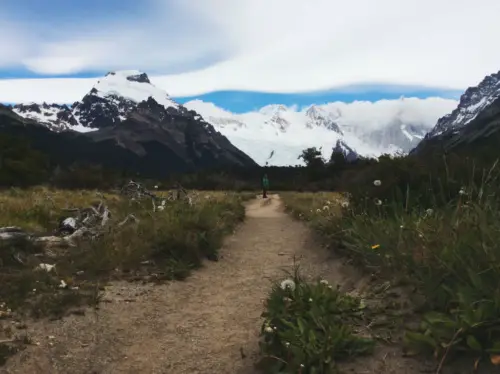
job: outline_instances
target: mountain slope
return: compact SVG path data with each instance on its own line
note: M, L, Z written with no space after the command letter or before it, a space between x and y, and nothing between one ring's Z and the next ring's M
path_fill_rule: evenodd
M238 149L224 136L218 132L197 113L189 110L170 99L168 95L151 84L146 74L134 71L107 73L82 100L70 106L46 104L15 105L12 110L11 114L24 120L17 120L15 124L4 120L0 125L1 131L25 136L33 140L36 147L51 155L53 162L65 164L70 161L84 161L98 163L111 167L129 169L152 176L164 176L171 172L191 171L202 168L237 166L256 166L255 162L247 155ZM50 147L44 145L39 139L43 139Z
M434 150L444 151L445 152L462 148L476 147L487 143L491 145L491 141L494 137L498 137L500 133L500 72L485 77L476 87L469 87L461 97L458 106L450 113L442 117L438 120L436 125L425 137L411 152L413 154L420 154Z
M249 155L261 165L268 163L272 165L291 165L302 164L298 157L304 149L310 147L322 148L324 158L329 159L332 151L339 140L358 154L365 157L376 157L384 153L394 154L408 151L417 145L439 117L456 106L456 101L438 98L421 99L413 98L402 98L398 100L383 100L374 103L366 102L343 103L338 102L321 105L313 105L300 110L282 105L269 105L253 112L235 114L219 108L211 103L195 100L185 103L186 107L199 113L219 131L226 136L239 148Z

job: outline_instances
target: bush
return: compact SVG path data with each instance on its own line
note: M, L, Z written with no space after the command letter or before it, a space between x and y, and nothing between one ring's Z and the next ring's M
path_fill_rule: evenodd
M362 319L364 306L363 301L354 297L344 294L324 280L311 284L303 282L297 269L292 277L274 285L266 302L266 310L262 315L265 320L261 329L261 341L260 345L263 358L259 366L267 373L299 373L303 374L322 373L332 373L336 368L336 361L371 352L374 343L372 339L355 335L355 325Z

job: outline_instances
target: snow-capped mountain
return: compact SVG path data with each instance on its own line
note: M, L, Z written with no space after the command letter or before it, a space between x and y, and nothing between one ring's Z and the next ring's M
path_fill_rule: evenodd
M469 87L461 97L458 106L450 113L439 119L435 127L429 133L429 137L437 136L446 132L458 130L466 125L476 118L476 117L496 100L500 97L500 71L485 77L476 87Z
M351 162L356 160L360 157L359 156L356 152L341 140L340 139L336 142L335 146L332 151L332 155L330 159L330 162L335 162L335 157L334 159L335 154L341 154L347 162Z
M89 93L84 96L81 101L73 103L71 106L45 103L41 104L32 103L28 104L18 104L13 107L13 111L20 116L32 119L55 131L72 130L82 132L94 131L100 128L116 125L125 120L130 113L136 108L137 104L151 97L157 102L167 108L182 110L181 106L170 98L167 93L151 84L147 75L139 71L130 70L126 71L110 72L96 83Z
M172 100L167 93L151 84L147 75L138 71L120 71L109 73L97 82L87 95L70 106L53 104L20 104L7 108L15 120L0 121L0 131L10 133L23 134L30 138L37 138L33 141L41 151L51 155L54 163L83 162L95 162L123 170L132 168L137 172L152 175L163 175L173 172L191 171L205 168L243 166L258 166L251 158L236 147L223 135L197 113L188 109Z
M439 119L434 127L425 137L411 152L415 154L429 150L436 147L440 150L448 151L462 145L483 144L485 138L489 138L490 143L494 142L494 136L498 136L500 132L500 72L485 77L477 86L468 88L461 97L457 106L447 114Z
M237 114L229 112L212 104L198 100L189 101L183 105L199 113L219 131L230 139L232 143L249 155L260 165L292 165L303 164L298 158L304 148L313 147L321 148L324 159L329 159L339 140L355 153L365 157L376 157L384 153L398 154L407 152L415 146L433 126L438 118L456 106L457 101L439 98L418 99L414 98L402 98L398 100L383 100L376 102L357 102L349 103L337 102L320 105L312 105L302 109L280 105L268 105L257 111Z
M18 104L13 107L13 111L23 117L33 119L55 132L73 131L82 132L94 132L100 129L120 127L137 108L138 104L150 98L165 108L169 116L197 121L208 130L221 133L233 144L261 165L295 165L303 163L298 157L305 148L312 147L321 148L325 159L329 159L339 140L357 154L366 157L376 157L385 153L392 154L406 152L415 147L439 117L456 106L456 101L438 98L419 99L415 98L402 98L398 100L383 100L376 102L356 102L350 103L336 102L300 108L274 104L252 112L235 114L206 102L195 100L181 105L177 103L164 91L153 85L146 74L139 71L125 71L111 72L97 82L88 94L72 105L42 104Z

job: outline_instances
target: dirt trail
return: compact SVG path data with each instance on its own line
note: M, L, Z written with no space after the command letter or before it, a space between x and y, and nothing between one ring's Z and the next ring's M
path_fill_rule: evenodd
M283 211L279 197L274 195L266 200L259 198L248 204L246 220L226 242L221 251L222 259L194 272L187 280L159 285L148 285L129 283L114 283L106 290L100 310L81 316L71 316L59 321L34 323L30 327L30 335L41 345L31 347L14 357L0 372L26 374L34 373L53 374L155 373L170 374L252 374L258 348L257 344L264 299L269 291L271 278L283 277L283 269L290 270L295 256L304 257L300 262L304 275L321 276L332 282L339 282L346 288L363 285L364 279L346 271L347 267L336 259L332 259L327 251L319 247L306 226L288 217ZM352 373L374 373L382 361L391 361L391 351L385 351L382 358L376 356L360 367L351 367ZM381 373L410 373L408 365L402 370L400 359L395 359L392 368L385 365Z

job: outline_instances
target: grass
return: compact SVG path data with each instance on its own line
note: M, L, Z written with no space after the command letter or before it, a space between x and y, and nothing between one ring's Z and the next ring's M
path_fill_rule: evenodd
M402 277L406 283L411 285L423 301L416 309L422 320L419 328L407 332L405 339L407 353L429 352L437 358L438 373L446 363L459 356L470 357L470 366L500 364L500 241L500 203L499 172L495 164L474 177L469 180L462 180L460 191L445 201L426 185L416 188L409 184L405 190L396 190L389 194L384 180L366 187L366 194L359 192L344 207L326 208L336 195L320 194L283 194L286 206L294 215L307 221L326 236L335 248L348 256L357 264L373 273ZM446 192L447 183L441 183L441 188ZM384 192L377 197L377 188ZM421 205L423 201L430 202L425 206ZM453 180L454 189L458 180ZM433 206L432 201L441 202Z
M98 307L103 286L112 279L120 279L150 281L181 280L187 277L193 269L200 267L204 259L217 260L224 236L231 232L244 218L244 201L255 195L206 191L199 191L193 207L184 202L170 202L164 211L153 212L151 201L131 202L113 194L101 194L96 191L69 191L34 188L27 190L11 189L0 193L0 226L18 226L30 232L50 234L67 214L63 210L67 208L86 207L100 199L104 200L111 212L113 222L120 222L131 212L139 219L138 223L131 222L119 227L111 223L105 234L94 240L82 240L76 246L67 248L43 248L25 240L0 242L0 319L28 317L33 318L60 318L68 312L83 313L86 306ZM0 343L0 363L19 349L11 344ZM56 265L51 271L37 269L40 264ZM166 191L158 193L166 195Z
M357 327L364 318L364 301L357 297L341 293L337 287L330 285L324 279L313 283L308 283L303 280L297 266L287 279L274 285L266 301L266 309L262 315L264 322L262 326L260 348L263 357L257 366L267 374L288 373L312 374L317 373L333 373L337 371L337 361L369 353L374 345L374 340L357 332Z
M14 312L37 317L62 315L68 308L99 303L99 289L103 283L116 278L156 280L182 279L188 276L191 270L199 267L206 258L215 260L223 239L245 217L242 201L252 196L234 193L210 192L200 192L193 207L181 202L171 202L164 211L153 213L150 200L139 204L130 202L112 194L99 194L95 191L69 191L35 188L28 190L13 189L0 193L0 226L18 226L29 231L49 233L56 228L60 219L65 217L64 208L85 207L102 198L112 212L112 221L119 222L131 212L140 220L137 224L132 222L121 227L111 224L108 231L101 237L92 241L81 241L76 247L45 249L26 241L0 242L0 301ZM36 270L41 263L56 265L52 271ZM62 280L67 286L61 288Z

